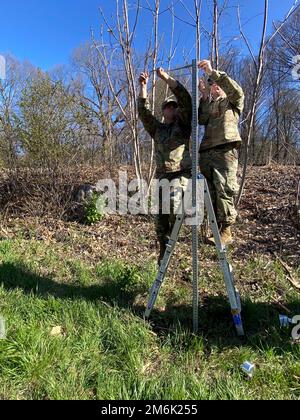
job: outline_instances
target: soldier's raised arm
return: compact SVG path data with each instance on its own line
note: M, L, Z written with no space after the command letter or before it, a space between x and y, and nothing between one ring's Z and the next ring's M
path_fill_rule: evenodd
M159 124L159 122L152 114L148 97L147 86L149 79L149 74L145 72L140 75L139 79L140 89L140 93L138 99L138 110L139 116L144 126L145 130L149 133L151 137L154 137L157 128Z
M212 81L216 83L226 94L229 101L237 110L241 114L243 110L244 106L244 99L245 99L243 90L239 84L229 77L225 72L214 70L211 65L210 61L206 60L203 60L198 63L199 68L205 71Z
M225 72L213 70L210 76L211 79L224 90L230 103L237 109L240 115L242 114L244 106L244 101L245 99L243 90L239 84L228 76Z
M188 125L191 124L192 116L192 100L190 95L186 88L178 81L173 78L166 72L162 68L158 68L157 73L158 77L165 81L176 98L178 106L177 113L177 117L181 123Z

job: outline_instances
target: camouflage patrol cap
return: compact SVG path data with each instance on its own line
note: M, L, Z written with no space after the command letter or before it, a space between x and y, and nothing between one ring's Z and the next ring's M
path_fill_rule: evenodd
M178 104L175 98L175 97L172 96L168 98L163 102L162 106L162 110L163 112L166 107L166 106L172 103L176 108L178 108Z

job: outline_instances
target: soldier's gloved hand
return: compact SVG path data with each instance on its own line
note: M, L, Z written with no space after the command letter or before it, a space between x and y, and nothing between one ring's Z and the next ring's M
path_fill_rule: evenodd
M141 73L141 74L139 78L139 82L141 86L147 86L147 84L149 80L149 74L148 72L145 72Z
M169 76L167 72L165 72L163 68L161 68L161 67L157 69L157 76L161 79L165 81L168 80Z
M209 60L201 60L203 61L198 62L198 67L199 69L204 71L206 74L210 76L212 74L213 70L211 63Z

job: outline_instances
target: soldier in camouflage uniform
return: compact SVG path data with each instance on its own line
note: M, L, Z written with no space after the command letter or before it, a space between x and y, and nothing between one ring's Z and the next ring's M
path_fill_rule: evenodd
M202 97L200 101L199 112L199 124L205 126L205 132L203 140L200 147L200 167L202 174L206 177L215 210L223 245L229 245L232 241L231 226L235 223L237 215L234 202L236 194L238 190L237 173L238 167L238 150L241 144L241 139L238 127L239 119L242 113L244 106L244 94L242 88L224 72L213 70L210 61L204 60L198 63L199 68L205 71L206 75L209 76L208 83L201 79L199 87ZM212 243L212 237L208 241Z
M176 217L176 210L182 201L182 194L186 190L191 173L191 168L192 164L189 149L189 144L191 133L192 107L192 99L185 87L168 75L161 67L157 72L158 77L167 83L174 96L166 100L162 105L162 110L164 119L164 123L160 122L151 112L150 105L147 94L147 85L149 78L148 73L142 73L139 79L140 87L140 95L138 99L138 106L139 116L146 130L154 140L155 145L156 169L156 178L160 181L165 179L172 182L173 186L170 191L170 214L163 214L163 202L162 191L160 191L159 208L159 213L156 219L156 227L157 235L160 247L159 262L160 263L165 252Z

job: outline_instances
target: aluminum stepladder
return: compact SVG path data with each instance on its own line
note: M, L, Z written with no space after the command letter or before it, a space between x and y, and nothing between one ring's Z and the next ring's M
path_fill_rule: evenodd
M204 177L198 173L198 106L199 99L198 94L198 77L197 60L193 60L192 67L192 92L193 107L192 130L192 207L195 212L193 216L196 217L197 199L197 182L204 181L204 202L215 241L219 262L224 278L234 323L238 335L243 337L244 333L241 315L241 303L239 295L235 288L234 283L232 268L227 259L226 248L222 246L216 218L207 183ZM160 289L163 283L179 234L181 228L185 218L184 209L182 214L178 214L168 243L166 249L157 277L150 291L150 298L145 313L145 318L149 318L151 312L155 303ZM194 333L198 333L198 326L199 320L198 311L199 303L198 280L199 275L198 254L198 226L194 223L192 227L193 293L193 329Z
M220 236L214 210L206 179L200 174L198 174L198 181L204 181L204 202L211 230L213 234L220 267L222 271L228 296L234 323L238 335L243 337L244 331L241 316L241 302L239 294L235 288L232 268L228 261L226 247L223 247ZM178 214L171 234L170 239L167 245L165 254L161 263L157 277L150 291L149 301L146 308L145 315L148 319L154 306L160 290L165 278L167 270L177 242L181 228L185 218L185 212Z

